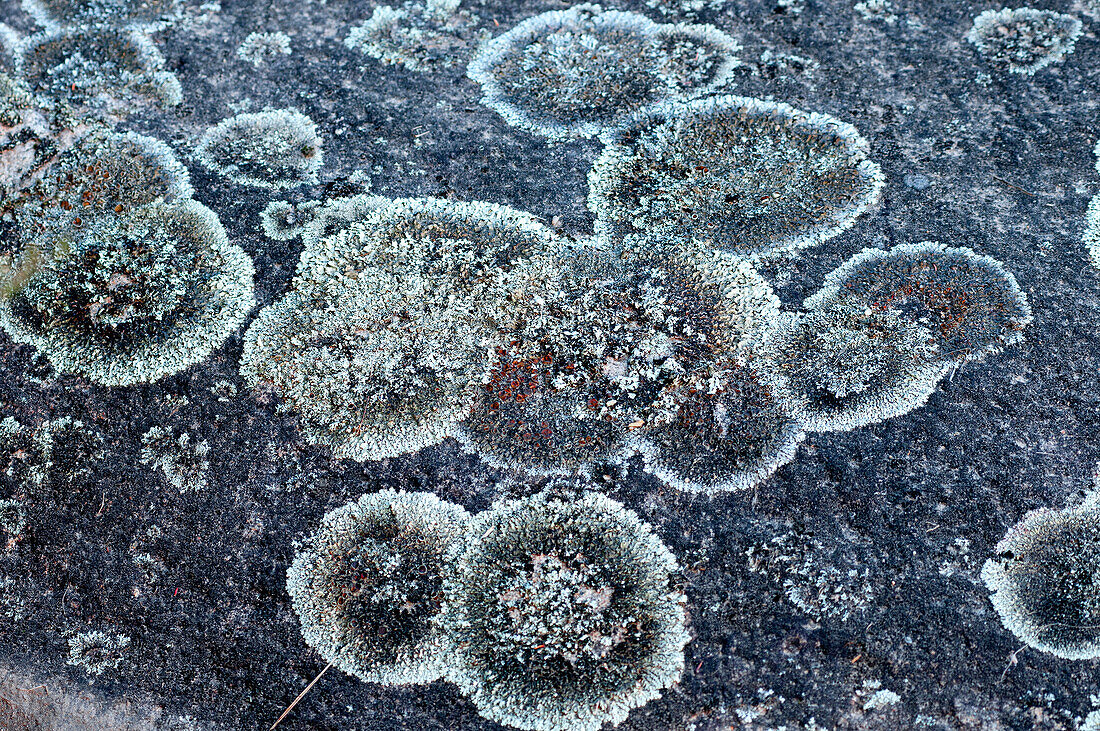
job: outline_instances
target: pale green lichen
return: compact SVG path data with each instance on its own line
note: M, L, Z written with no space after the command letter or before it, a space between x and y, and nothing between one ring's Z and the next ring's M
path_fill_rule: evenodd
M182 9L181 0L23 0L22 7L42 25L48 28L88 26L125 26L147 31L158 30L180 16Z
M995 548L996 555L985 563L981 576L991 593L990 598L1005 627L1030 646L1066 659L1089 659L1100 657L1100 560L1100 514L1094 500L1076 508L1062 511L1046 509L1031 511L1005 535Z
M389 684L428 683L441 677L451 660L452 647L448 634L436 622L441 606L443 576L448 573L447 550L463 535L469 516L462 507L442 501L430 493L408 493L386 490L363 497L325 515L317 532L299 549L287 574L287 584L305 641L335 666L366 681Z
M92 467L104 456L104 441L101 433L80 421L67 416L42 422L38 427L24 425L11 416L0 421L0 482L6 494L24 499L41 494L41 489L52 483L63 489L68 489L90 475Z
M408 2L396 8L388 5L377 6L368 20L352 29L344 43L347 47L364 53L386 64L399 65L416 72L430 72L448 69L462 63L468 50L486 37L487 31L480 29L480 17L459 8L459 0L425 0L421 2Z
M635 117L628 125L604 135L605 147L589 173L589 207L597 217L596 232L611 240L625 239L624 247L646 250L671 244L710 247L746 256L766 257L816 245L851 227L855 219L877 201L884 183L880 167L867 158L867 143L853 127L827 115L800 111L785 104L741 97L722 96L686 103L668 103Z
M592 493L568 502L542 494L497 506L474 517L464 539L453 551L454 563L444 577L444 607L440 620L451 636L456 656L445 675L474 703L483 717L509 726L536 731L598 731L605 723L620 724L632 710L654 699L679 679L684 666L684 648L688 641L684 595L674 587L677 561L648 525L616 501Z
M530 216L504 207L478 203L452 203L440 200L363 198L348 201L343 231L331 236L303 235L306 243L292 292L262 312L247 332L240 371L248 384L272 389L280 398L280 408L298 412L302 431L309 441L329 445L337 456L365 460L403 454L437 442L451 433L467 407L464 395L483 375L491 336L509 329L520 314L515 305L516 296L530 291L532 279L526 262L556 245L556 236ZM315 232L326 228L327 210L311 224Z
M822 289L803 302L807 309L823 309L839 305L869 308L877 313L900 312L903 317L929 329L941 360L954 363L979 360L1022 341L1023 331L1033 319L1027 299L1013 275L999 261L964 247L949 247L941 243L923 242L896 246L891 250L865 249L826 276Z
M0 302L0 323L14 341L30 344L40 350L59 371L82 374L104 385L126 385L153 381L185 369L201 361L242 323L252 305L253 269L251 261L241 249L229 243L216 214L193 200L170 204L152 203L120 215L96 217L88 227L47 237L38 245L48 256L13 296Z
M949 369L949 364L942 359L935 340L927 328L890 311L882 312L855 305L840 305L787 315L771 333L763 349L770 363L768 369L776 396L788 406L808 431L847 431L908 413L925 403Z
M238 47L236 53L238 58L249 63L258 68L282 56L288 56L291 52L291 44L289 36L282 32L254 33L249 34Z
M161 470L168 482L180 492L201 491L208 486L210 466L208 459L211 445L205 440L193 440L189 433L184 432L176 436L173 431L164 427L153 426L142 437L141 462Z
M109 634L99 630L77 633L68 639L69 650L67 663L84 669L89 675L98 676L107 670L117 669L124 659L131 642L130 637L119 634Z
M177 106L182 100L182 91L177 77L164 69L165 60L147 36L136 30L104 26L56 29L33 35L22 40L16 50L16 71L28 84L33 92L81 107L101 109L111 114L128 114L139 100L150 100L164 107Z
M300 236L306 226L317 214L317 209L322 205L322 201L308 201L298 204L294 204L287 201L276 200L270 202L263 210L260 215L261 229L268 238L279 241L291 240Z
M1076 42L1083 30L1082 22L1073 16L1051 11L1024 7L1015 9L986 10L976 17L966 39L975 46L982 57L993 67L1028 76L1063 59L1073 51Z
M204 132L195 149L195 157L203 166L241 185L280 189L315 183L323 162L322 142L315 123L306 115L295 109L267 109L257 113L242 113L224 120Z
M740 48L736 41L712 26L659 25L636 13L603 9L598 5L585 3L560 11L552 11L527 19L504 34L482 45L468 67L467 75L483 87L483 103L501 115L508 123L533 133L557 139L591 136L619 124L632 113L659 102L685 94L705 94L721 86L738 63L736 55Z

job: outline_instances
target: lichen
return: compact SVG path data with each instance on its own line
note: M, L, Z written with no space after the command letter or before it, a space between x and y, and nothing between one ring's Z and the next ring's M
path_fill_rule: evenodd
M131 642L130 637L119 634L110 634L97 630L75 634L68 639L69 651L67 661L69 665L81 667L90 675L97 676L108 670L117 669L124 659Z
M556 139L591 136L619 124L632 113L659 102L685 94L705 94L722 86L738 63L735 55L741 47L731 38L712 26L659 25L636 13L603 9L598 5L585 3L560 11L552 11L527 19L504 34L482 45L468 67L467 75L483 86L483 103L501 115L508 123L533 133Z
M125 114L131 111L137 101L150 100L164 107L177 106L182 100L182 91L177 77L164 69L165 60L146 35L136 30L104 26L82 26L77 28L60 28L29 36L21 41L15 52L17 73L27 82L33 92L83 108L101 110L109 114Z
M1075 44L1083 29L1081 21L1073 16L1051 11L1023 7L1016 9L987 10L978 15L966 36L967 40L974 45L983 58L993 67L1028 76L1050 65L1061 61L1074 50Z
M268 238L279 241L288 241L300 236L305 226L315 217L317 208L322 205L321 201L308 201L298 204L280 200L270 201L260 214L261 229Z
M433 72L455 67L464 61L467 50L485 38L487 32L480 28L480 17L459 8L459 0L424 0L424 2L408 2L396 8L388 5L377 6L368 20L352 29L345 41L347 47L364 53L386 64L399 65L416 72Z
M676 407L675 418L669 422L638 430L631 446L643 456L646 470L677 489L709 493L750 489L792 460L803 437L803 427L793 418L791 408L777 397L772 386L750 364L731 359L719 362L706 378L680 387L668 397Z
M317 532L299 549L287 574L287 584L305 641L335 666L366 681L389 684L426 683L442 677L452 652L449 636L435 621L440 611L443 576L449 571L445 552L461 537L469 517L464 508L441 500L429 493L408 493L385 490L363 497L325 515Z
M868 308L877 313L896 311L911 322L922 324L930 331L942 360L955 363L980 360L1023 340L1022 332L1032 321L1031 309L1014 276L997 260L964 247L953 247L931 242L896 246L888 251L864 249L827 276L821 289L803 303L807 309L825 309L839 303Z
M460 426L458 437L492 463L539 473L568 472L623 451L628 431L675 420L678 406L667 401L670 392L696 379L719 353L737 353L779 307L771 288L746 261L708 254L685 254L660 261L621 262L598 250L571 250L560 285L543 296L538 312L497 348L495 362L477 390L470 415Z
M849 228L857 217L877 201L884 182L879 167L867 158L867 143L853 127L825 114L803 112L784 104L734 96L722 96L686 103L668 103L638 116L627 125L603 136L606 146L589 173L589 207L597 218L597 232L610 239L625 238L627 248L649 249L670 244L706 246L747 256L765 257L816 245Z
M631 710L655 698L679 678L684 666L683 648L690 639L685 627L685 597L672 585L678 562L648 525L621 504L592 493L571 502L541 495L496 506L474 517L462 543L456 544L452 566L444 578L444 607L440 621L451 635L457 654L446 675L474 703L483 717L517 728L538 731L598 731L605 722L621 723Z
M91 475L93 466L104 456L104 441L101 433L81 421L66 416L43 422L36 427L22 424L13 417L8 417L0 421L0 487L4 494L23 502L41 495L44 488L52 484L65 492Z
M940 355L935 339L927 328L890 311L873 310L857 304L839 304L835 306L787 315L770 333L764 351L770 363L768 370L777 398L788 406L802 425L809 431L846 431L905 414L924 404L950 368Z
M14 341L30 344L41 351L58 371L82 374L104 385L126 385L157 380L200 362L241 324L252 306L253 272L252 262L240 248L230 244L216 214L193 200L171 203L151 203L120 214L98 216L86 227L42 237L36 246L48 255L20 289L7 300L0 300L0 323Z
M23 0L23 8L41 24L49 29L64 27L95 26L123 26L148 31L158 30L180 16L182 9L181 0Z
M990 598L1005 627L1030 646L1066 659L1088 659L1100 657L1100 540L1100 515L1094 501L1075 508L1061 511L1046 509L1031 511L1005 535L995 548L996 555L985 563L981 577L992 593Z
M322 141L313 120L295 109L267 109L261 112L240 114L221 121L203 134L195 150L195 157L203 166L241 185L280 189L315 183L323 162Z
M208 485L210 465L207 458L210 452L210 444L205 440L192 440L190 433L184 432L176 436L172 430L159 426L153 426L142 437L141 462L161 470L168 482L182 493L205 490Z
M1091 199L1086 213L1085 224L1082 240L1087 250L1088 257L1094 268L1100 269L1100 195L1096 195Z
M529 292L536 275L529 273L528 261L557 246L557 238L531 216L514 210L483 203L453 203L432 199L359 198L348 201L341 222L346 227L329 237L308 235L293 290L280 301L262 311L247 333L240 371L248 384L272 389L281 399L279 408L299 413L301 430L309 441L329 445L337 456L367 461L414 451L447 437L467 408L464 394L483 376L490 336L514 327L510 323L521 314L514 303ZM314 231L324 230L332 210L324 210L311 224Z
M258 68L282 56L288 56L291 52L290 38L284 33L278 32L259 33L255 32L249 34L238 47L236 53L238 58L249 63Z

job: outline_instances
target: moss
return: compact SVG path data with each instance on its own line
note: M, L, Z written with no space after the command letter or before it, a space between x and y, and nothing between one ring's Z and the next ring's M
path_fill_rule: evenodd
M1029 76L1050 65L1061 61L1074 50L1075 44L1083 29L1081 21L1071 15L1024 7L1017 9L986 10L977 16L966 38L989 64L995 68Z
M711 26L659 25L636 13L609 10L587 3L529 18L504 34L482 45L466 72L484 88L483 102L498 113L510 124L533 133L557 139L591 136L618 124L639 109L685 93L702 94L714 90L726 81L737 62L738 43Z
M647 524L617 502L592 493L568 503L544 494L496 506L474 517L463 541L454 549L454 565L444 578L445 606L440 620L452 636L457 656L447 675L476 706L484 717L516 728L543 731L597 731L606 722L621 723L633 709L657 697L679 678L684 666L683 649L688 641L683 595L672 585L677 561Z
M195 157L205 167L241 185L278 189L316 183L317 175L323 164L322 141L313 120L295 109L268 109L262 112L241 114L223 120L203 134L195 150Z
M1100 551L1100 521L1095 502L1087 502L1078 508L1062 511L1043 509L1030 512L997 543L995 557L988 560L982 569L982 578L992 593L991 600L1005 627L1030 646L1066 659L1088 659L1100 657Z
M368 20L352 29L345 41L345 45L389 65L400 65L414 72L435 72L455 67L464 61L468 50L488 34L480 28L480 17L459 8L459 0L426 0L422 2L408 2L396 8L388 5L377 6Z
M765 257L816 245L849 228L857 217L877 201L884 181L878 166L867 158L867 143L853 127L827 115L803 112L784 104L731 96L721 96L684 104L670 103L638 116L629 125L604 135L606 146L589 173L589 207L597 217L596 232L613 241L625 237L627 248L649 249L670 244L704 246L748 256Z
M935 340L928 329L895 313L870 310L857 305L842 304L791 315L771 333L764 350L770 362L769 371L776 396L787 405L808 431L846 431L905 414L925 403L949 368L941 357Z
M939 243L924 242L897 246L888 251L865 249L826 277L822 288L803 303L809 309L824 309L840 303L869 308L877 313L900 312L908 321L922 323L929 329L942 360L954 363L979 360L1023 340L1022 332L1032 321L1031 309L1014 276L997 260L964 247L952 248Z
M304 542L287 573L287 587L302 625L304 640L333 665L366 681L390 684L427 683L441 677L452 654L448 636L435 622L441 607L442 578L448 570L446 551L463 534L469 515L459 506L440 500L430 493L408 493L386 490L368 495L326 514L318 531Z
M82 108L102 110L111 114L127 114L139 100L150 100L164 107L176 106L183 100L179 82L175 75L164 70L164 58L146 35L134 30L104 26L55 29L27 37L16 48L16 70L35 93L63 101Z
M253 267L245 252L229 243L214 212L189 199L171 204L151 203L124 214L96 218L91 225L66 235L56 234L42 241L49 256L13 297L0 303L0 323L14 341L34 345L62 372L79 373L105 385L125 385L153 381L200 362L241 324L252 305Z

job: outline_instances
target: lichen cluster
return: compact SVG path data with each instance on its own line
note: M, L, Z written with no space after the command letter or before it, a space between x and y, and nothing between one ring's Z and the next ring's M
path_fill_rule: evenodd
M89 134L60 157L39 182L5 204L15 222L17 248L5 250L10 270L20 272L20 261L33 257L35 264L19 282L9 283L10 295L0 299L0 323L13 340L35 346L61 371L79 373L105 385L125 385L156 380L201 361L242 323L252 304L253 264L241 249L229 243L217 215L192 199L186 172L163 143L139 135L99 131Z
M1015 9L986 10L977 16L966 38L989 64L998 69L1029 76L1046 67L1061 61L1074 50L1075 43L1084 29L1081 21L1073 16L1052 11L1023 7Z
M261 112L239 114L224 120L204 132L195 150L195 157L203 166L241 185L274 189L280 189L315 183L323 163L322 142L314 122L296 109L267 109Z
M282 32L254 33L249 34L241 43L236 52L238 57L258 68L282 56L288 56L291 52L291 44L289 36Z
M98 676L108 670L115 670L121 665L131 644L131 638L121 634L112 634L99 630L76 633L68 639L69 651L67 661L69 665L83 668L89 675Z
M526 20L482 46L469 64L467 75L483 87L483 103L501 115L508 123L535 134L553 138L588 137L620 124L632 113L668 99L710 92L723 85L738 62L739 43L712 26L659 25L636 13L604 9L598 5L585 3L560 11L550 11Z
M434 72L455 67L464 61L467 49L478 44L486 35L478 16L460 8L460 0L425 0L421 2L407 2L398 7L383 5L375 7L371 17L361 24L352 28L344 43L348 48L359 51L388 65L400 65L413 72Z
M426 683L442 677L456 684L486 718L521 729L537 731L597 731L605 722L618 723L678 680L684 666L683 650L688 641L684 595L674 587L678 563L651 528L619 503L591 492L568 501L543 493L522 500L500 503L471 519L463 509L425 493L401 493L388 490L366 496L326 515L318 532L305 541L288 573L287 585L302 623L302 636L330 662L364 680L389 684Z
M203 490L208 486L210 466L208 459L211 445L205 440L193 439L189 432L182 432L178 436L170 429L155 425L142 436L141 462L160 470L169 484L182 493Z
M462 507L442 501L429 493L408 493L385 490L363 497L325 515L317 532L299 549L287 574L287 587L302 625L303 638L331 664L366 681L390 684L427 683L442 677L451 659L452 646L449 637L435 621L441 609L445 553L464 532L469 516Z
M1092 659L1100 656L1100 512L1094 498L1075 508L1061 511L1046 509L1031 511L1005 535L995 548L996 555L983 566L982 578L992 593L991 600L1006 628L1030 646L1066 659Z
M41 24L49 29L109 25L136 28L148 32L157 30L180 16L182 9L181 0L23 0L23 8Z
M746 256L766 257L818 244L849 228L857 217L877 201L884 181L878 166L867 158L867 143L853 127L827 115L800 111L785 104L725 95L689 103L670 103L635 117L628 125L604 135L605 148L589 172L589 207L597 217L597 232L611 239L626 238L625 246L648 249L654 246L700 245Z

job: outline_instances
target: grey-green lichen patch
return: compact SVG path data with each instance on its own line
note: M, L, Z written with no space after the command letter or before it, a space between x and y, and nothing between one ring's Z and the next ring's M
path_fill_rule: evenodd
M240 371L248 384L272 389L281 399L280 408L298 412L302 431L309 441L329 445L337 456L369 461L413 451L448 437L467 409L465 394L482 378L492 336L510 329L523 310L516 305L534 289L536 276L528 262L559 245L553 233L528 214L486 203L453 203L440 200L358 197L321 209L311 223L292 292L263 311L247 332ZM322 237L331 223L339 232Z
M1066 659L1088 659L1100 657L1100 560L1100 517L1095 502L1087 502L1080 507L1063 511L1043 509L1030 512L1005 535L995 548L996 555L984 564L982 578L991 591L991 600L1006 628L1030 646Z
M46 31L23 39L15 51L17 72L27 83L33 92L83 108L100 109L110 114L127 114L139 100L150 100L164 107L177 106L182 100L182 92L177 76L164 69L164 58L146 35L136 30L104 26L82 27Z
M720 363L703 379L681 386L668 396L677 409L671 421L637 431L632 447L642 455L646 470L677 489L709 493L749 489L768 477L781 466L793 460L804 434L787 403L777 397L771 384L750 365L730 359Z
M69 665L83 668L89 675L98 676L108 670L117 669L124 659L131 642L130 637L119 634L110 634L97 630L74 634L68 639L69 651L67 661Z
M450 565L445 559L449 548L463 535L469 516L462 507L438 499L430 493L408 493L385 490L363 497L325 515L317 532L302 545L287 573L287 584L305 641L335 666L366 681L389 684L428 683L440 678L451 661L452 649L448 633L436 623L442 601L442 585Z
M153 381L185 369L201 361L242 323L253 303L253 265L242 249L229 243L217 215L193 200L169 204L152 203L122 214L98 216L91 225L46 236L38 245L48 256L13 296L0 302L0 323L13 340L38 347L58 371L82 374L104 385L126 385Z
M480 27L480 18L459 7L460 0L423 0L423 2L408 2L396 8L388 5L377 6L368 20L352 29L345 41L347 47L364 53L386 64L399 65L416 72L431 72L452 68L464 62L470 48L476 45L489 34Z
M538 731L598 731L605 723L620 724L632 709L645 704L678 680L684 666L684 647L690 638L685 626L685 596L673 585L678 562L648 525L619 503L591 492L580 499L565 501L543 494L497 506L474 517L444 579L445 606L441 618L456 648L456 661L448 667L447 678L458 685L486 718L517 728Z
M89 26L118 26L135 28L146 31L158 30L181 15L182 7L180 0L23 0L22 5L40 24L49 28Z
M189 433L184 432L176 436L173 430L158 426L153 426L142 437L141 462L161 470L168 482L180 492L201 491L208 486L210 465L208 459L210 447L206 440L195 440Z
M779 308L773 291L748 262L708 252L672 256L664 259L621 262L599 250L571 250L566 256L560 286L543 293L537 315L525 319L523 326L497 347L495 362L477 389L470 413L457 436L491 463L539 473L569 472L622 451L628 431L675 420L678 407L669 394L704 375L717 355L738 353Z
M771 332L763 350L771 363L768 370L777 397L786 404L808 431L846 431L905 414L924 404L951 366L940 355L936 340L927 328L895 312L875 310L861 305L841 303L831 307L791 314Z
M1075 43L1083 31L1082 23L1076 17L1052 11L1024 7L1015 9L986 10L976 17L966 39L975 46L983 58L993 67L1028 76L1054 63L1061 61L1074 50Z
M238 184L275 189L289 188L314 183L323 164L322 142L314 122L300 111L293 109L267 109L261 112L240 114L221 121L203 134L195 150L195 158L204 166Z
M826 277L822 289L804 302L806 309L825 309L837 304L847 304L881 313L896 311L909 320L927 327L933 337L941 359L950 362L975 361L1022 341L1022 332L1032 321L1031 309L1014 276L997 260L964 247L953 247L931 242L895 246L891 250L864 249Z
M597 218L597 232L609 238L626 237L626 246L644 250L672 242L706 246L747 256L766 257L818 244L849 228L857 217L877 201L884 182L880 168L867 158L867 143L853 127L827 115L803 112L785 104L732 96L722 96L685 103L669 103L640 115L629 124L603 136L606 146L589 173L589 207Z
M0 550L12 548L23 536L23 532L26 527L27 516L26 505L22 500L0 499Z
M46 169L39 180L18 196L3 203L4 208L17 225L14 238L24 245L42 238L71 237L88 228L97 220L128 214L138 207L158 201L171 203L189 199L193 192L187 171L169 147L159 140L132 132L120 133L98 128L81 137ZM10 252L13 241L9 240L0 249Z
M1082 237L1083 242L1087 250L1089 259L1094 268L1100 269L1100 194L1090 200L1085 219L1085 227Z
M585 3L560 11L551 11L525 20L512 29L482 45L468 67L467 75L483 86L483 103L499 113L508 123L533 133L557 139L591 136L618 124L635 111L679 95L709 93L727 81L731 70L738 65L736 54L741 47L731 38L712 26L659 25L636 13L603 9L598 5Z
M291 42L289 36L281 32L251 33L239 44L236 53L238 58L249 63L258 68L283 56L289 56L291 52Z
M104 441L101 433L80 421L67 416L42 422L38 427L24 425L11 416L0 421L0 482L4 493L24 501L40 494L43 487L51 483L67 489L90 474L92 466L104 456Z
M268 238L279 241L291 240L300 236L305 226L314 219L318 208L322 205L322 201L306 201L297 204L281 200L274 200L269 203L260 214L261 229Z

